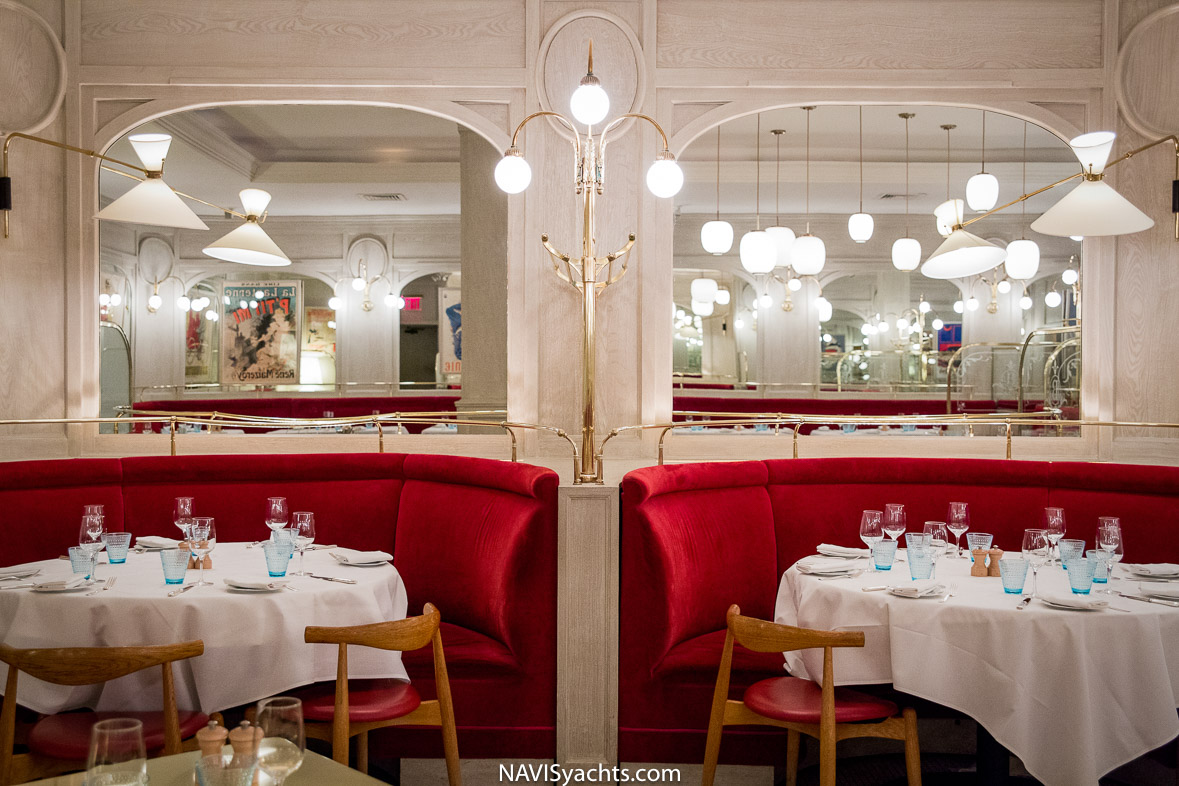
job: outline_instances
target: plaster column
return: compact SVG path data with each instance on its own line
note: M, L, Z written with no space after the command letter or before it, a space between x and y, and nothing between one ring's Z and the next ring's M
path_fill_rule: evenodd
M495 185L493 173L502 153L477 134L465 128L460 128L461 238L461 286L463 326L462 395L458 404L458 410L506 409L507 397L507 240L508 219L507 196Z
M998 311L993 314L988 312L991 294L989 286L979 283L971 290L981 305L976 311L965 310L962 316L962 344L994 344L1019 345L1023 339L1020 333L1024 312L1018 307L1022 289L1014 286L1008 294L997 294ZM981 399L1013 399L1017 396L1019 349L1012 347L980 347L963 351L960 371L962 383L973 388L967 397ZM964 301L969 299L971 291L963 295Z
M786 311L782 308L787 290L776 282L771 282L770 293L774 300L771 306L759 309L758 334L759 362L755 381L776 384L765 391L767 397L811 397L819 380L819 345L820 337L818 309L814 302L818 292L814 281L806 280L799 291L791 293L792 310Z

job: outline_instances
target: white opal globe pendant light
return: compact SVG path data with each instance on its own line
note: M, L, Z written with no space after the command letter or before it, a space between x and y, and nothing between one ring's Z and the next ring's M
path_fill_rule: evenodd
M858 244L866 243L872 236L874 229L874 221L871 215L863 211L863 107L859 105L859 211L848 218L848 232L852 240Z
M914 270L920 265L921 257L921 247L920 242L910 236L909 222L910 214L910 149L909 122L916 114L904 112L898 115L905 121L905 148L906 152L905 173L905 237L897 239L892 246L892 265L899 271L908 272Z
M718 123L717 129L716 176L716 219L706 222L701 229L701 244L706 252L715 255L723 255L731 250L734 238L733 226L728 222L720 219L720 163L721 127Z
M583 77L570 99L570 110L576 120L584 125L591 126L596 125L604 119L609 111L610 103L608 95L601 85L600 81L593 73L592 39L589 45L589 53L587 74Z
M967 183L966 192L966 201L972 211L983 212L993 209L997 202L999 185L996 177L992 174L986 172L985 163L986 127L986 110L982 110L981 171L970 178Z
M1038 244L1032 240L1028 240L1021 232L1021 238L1008 244L1007 249L1007 256L1004 263L1005 272L1009 278L1024 281L1034 278L1039 269L1040 257L1040 250ZM1022 189L1026 194L1027 142L1027 122L1025 121L1023 133L1023 162ZM1021 202L1021 227L1025 225L1026 219L1026 200Z
M775 225L766 228L766 232L773 238L776 250L776 267L788 267L791 263L791 252L796 236L793 230L781 224L780 215L780 144L781 136L786 132L782 129L774 129L770 131L775 137L776 148L775 191Z
M950 133L957 125L944 123L941 128L946 131L947 200L934 211L940 229L949 228L949 234L943 242L926 261L922 267L922 273L927 277L937 279L961 278L981 274L1001 264L1007 255L1005 250L963 229L963 200L950 198Z
M792 248L791 259L792 267L797 275L818 275L822 270L825 264L825 245L821 239L811 234L809 224L809 183L810 119L814 106L806 106L801 108L807 112L805 197L807 222L805 233L796 238Z
M714 302L719 291L718 283L716 280L705 277L700 277L691 281L690 288L691 301L706 302Z
M743 268L752 275L763 275L772 272L777 262L777 251L774 239L766 232L760 228L760 112L757 116L756 147L755 208L756 220L756 228L744 234L741 239L739 248L740 260Z

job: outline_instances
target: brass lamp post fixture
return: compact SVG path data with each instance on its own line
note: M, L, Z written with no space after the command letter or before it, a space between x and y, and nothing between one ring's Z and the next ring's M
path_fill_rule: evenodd
M609 110L609 99L593 71L592 41L590 41L587 73L571 98L570 106L574 119L587 127L583 136L573 121L554 111L538 111L524 118L513 132L511 145L495 169L495 179L500 188L511 195L523 191L531 181L531 169L516 144L519 133L527 123L539 117L552 117L573 132L575 194L582 197L582 248L579 256L560 251L551 244L547 233L541 235L541 243L551 258L554 273L581 293L583 322L582 363L582 414L580 468L574 483L603 483L596 472L595 425L596 306L598 296L626 273L629 254L636 240L633 232L623 247L604 256L597 256L595 196L603 194L606 174L606 153L610 132L628 117L651 123L661 136L662 146L646 176L647 186L656 197L669 198L678 193L683 183L683 174L669 149L666 133L652 117L638 113L624 113L612 120L595 136L592 126L604 120ZM616 267L614 262L620 258L622 263Z

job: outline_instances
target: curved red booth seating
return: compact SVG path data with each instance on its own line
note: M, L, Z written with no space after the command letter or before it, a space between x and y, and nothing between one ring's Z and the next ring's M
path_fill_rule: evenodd
M267 496L287 496L291 510L314 510L319 541L357 549L390 551L407 588L410 615L420 614L426 601L436 604L443 614L442 633L463 757L553 758L555 751L556 621L556 472L527 464L452 456L384 454L302 454L83 459L0 463L0 531L5 541L0 566L56 557L76 542L83 504L104 503L108 527L141 535L177 535L170 518L174 496L195 496L198 513L216 517L221 541L253 541L264 533L264 507ZM373 756L442 756L437 729L378 730L371 741ZM428 649L403 655L413 683L424 699L434 698L432 658Z
M1179 561L1179 468L1064 462L883 458L832 458L671 465L633 470L622 481L619 707L619 757L626 762L701 762L724 634L726 609L735 602L748 615L772 620L780 574L822 542L857 546L860 511L893 502L905 503L911 524L944 519L949 500L970 503L973 530L994 533L997 548L1020 549L1023 529L1040 525L1044 506L1064 507L1070 535L1093 545L1098 516L1120 516L1126 539L1127 562ZM784 734L775 730L739 728L727 731L721 760L746 763L780 763L784 758ZM758 654L738 647L734 651L732 687L733 699L758 680L784 674L783 656Z

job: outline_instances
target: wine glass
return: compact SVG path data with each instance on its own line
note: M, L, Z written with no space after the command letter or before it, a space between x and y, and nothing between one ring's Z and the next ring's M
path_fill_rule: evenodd
M198 562L198 580L194 586L213 586L213 582L205 581L203 577L203 564L205 556L215 549L216 543L216 531L214 518L209 517L194 517L189 528L191 552Z
M266 524L272 533L271 538L273 541L273 533L279 530L286 528L289 517L289 509L287 501L285 497L270 497L267 501Z
M129 718L113 718L99 721L92 726L90 744L86 770L86 784L115 784L131 786L141 786L148 783L146 753L141 720Z
M79 547L85 551L91 560L91 571L90 576L91 582L97 581L96 574L97 554L101 552L105 546L102 536L104 531L103 518L100 514L89 513L83 515L79 532Z
M883 532L893 540L897 540L905 532L907 519L904 504L890 503L885 506L883 525Z
M191 497L176 497L174 503L173 520L175 525L181 530L183 538L181 539L187 540L189 536L188 529L192 522L194 510L194 499Z
M1035 597L1037 593L1037 571L1048 559L1050 551L1049 541L1044 530L1040 529L1026 529L1024 533L1022 545L1022 555L1032 568L1033 576L1031 596Z
M303 760L305 747L302 704L299 699L291 697L275 697L258 702L256 724L263 729L263 736L258 749L258 763L260 768L273 779L276 786L281 786L289 775L298 770Z
M313 512L294 512L293 517L293 528L296 534L295 542L299 552L300 557L299 570L291 575L308 576L304 569L304 560L305 550L315 542L315 521Z
M929 536L929 548L933 558L933 572L931 577L936 578L937 565L937 561L940 556L944 555L948 547L948 540L946 526L945 522L933 521L928 521L924 523L923 531L925 535Z
M883 512L876 510L864 510L862 514L859 533L861 539L869 549L870 562L874 571L874 564L871 559L871 551L874 544L880 542L883 538L882 524Z
M1119 519L1115 517L1099 517L1099 521L1097 541L1098 546L1110 556L1106 562L1107 576L1107 584L1112 581L1112 570L1115 563L1121 561L1124 551ZM1112 590L1107 588L1105 592L1113 594Z
M961 536L970 529L970 516L968 503L962 502L950 502L947 519L947 528L955 537L955 551L954 558L966 558L961 553L960 542Z
M1063 538L1067 531L1064 510L1057 507L1044 508L1044 528L1045 534L1051 546L1049 564L1054 564L1058 550L1057 544Z

